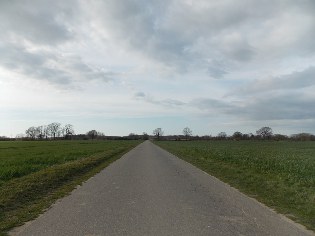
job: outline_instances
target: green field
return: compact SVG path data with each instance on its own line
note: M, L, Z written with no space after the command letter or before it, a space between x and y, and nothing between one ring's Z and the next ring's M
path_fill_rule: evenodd
M5 233L9 229L35 217L57 199L71 191L74 187L92 176L112 162L116 160L131 149L141 142L139 141L14 141L12 142L0 142L0 235Z
M189 162L212 175L237 188L248 195L253 197L280 212L299 223L303 224L309 228L315 230L315 142L299 142L285 141L281 142L269 141L161 141L155 143L172 153Z

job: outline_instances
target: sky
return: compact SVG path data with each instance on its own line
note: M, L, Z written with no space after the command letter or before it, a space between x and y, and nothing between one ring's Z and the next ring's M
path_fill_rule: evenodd
M216 135L221 131L231 134L235 132L252 133L264 126L272 127L274 133L291 134L304 132L315 133L315 0L238 0L159 0L90 0L53 0L1 0L0 8L0 136L14 137L32 126L46 125L53 122L73 125L76 133L83 133L95 129L108 135L125 135L146 132L150 135L155 128L161 127L166 135L181 134L184 127L189 127L195 135Z

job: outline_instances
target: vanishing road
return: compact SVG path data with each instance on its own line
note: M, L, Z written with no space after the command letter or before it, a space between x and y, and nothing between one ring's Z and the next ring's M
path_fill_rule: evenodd
M43 235L48 236L53 235L57 236L86 235L135 235L139 236L162 235L212 235L216 236L223 235L286 235L314 235L313 233L305 230L300 226L281 216L254 200L244 195L213 177L172 155L148 141L138 146L72 192L72 194L62 199L55 204L45 213L35 220L11 232L12 235Z

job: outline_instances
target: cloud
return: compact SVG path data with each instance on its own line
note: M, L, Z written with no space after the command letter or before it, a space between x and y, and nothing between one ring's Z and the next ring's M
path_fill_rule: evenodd
M126 1L122 3L110 0L98 6L100 18L100 25L105 26L106 30L113 34L125 46L142 53L149 58L175 68L180 72L185 72L202 67L208 68L210 75L217 77L224 77L229 71L212 64L208 66L203 61L214 61L218 59L236 67L240 64L250 62L254 60L265 60L274 55L280 61L287 51L304 52L312 47L313 43L308 40L305 46L305 39L311 40L314 35L314 15L307 9L311 2L305 0L304 5L288 1L287 3L270 1L256 2L243 1L239 2L228 0L218 2L210 1L163 1L159 2L153 1ZM270 49L280 54L270 54Z
M84 63L80 57L67 56L63 56L56 52L52 52L45 50L32 51L14 44L0 44L0 66L10 71L13 71L30 78L47 81L53 84L61 86L68 86L72 84L76 81L83 80L81 81L101 80L105 82L113 80L113 78L118 77L117 73L94 68Z
M106 82L111 81L118 74L109 70L100 69L83 61L81 57L74 52L72 48L81 40L76 33L78 30L74 24L81 23L83 15L81 14L80 3L76 1L53 1L55 2L33 0L28 2L12 1L1 1L0 6L0 29L3 33L0 37L0 67L17 73L25 77L45 81L66 88L74 88L73 85L78 80L88 81L93 80L100 80ZM70 51L70 56L63 52Z
M214 78L223 78L224 76L224 75L228 74L228 70L227 66L224 61L214 60L210 62L209 61L208 69L207 69L210 76L212 76Z
M295 120L314 119L315 115L315 97L311 98L299 93L294 93L296 94L288 95L277 96L262 98L258 99L252 102L247 105L242 109L240 109L238 113L244 112L245 116L251 119L258 120Z
M198 98L200 99L195 99L191 101L188 105L199 109L203 111L209 112L222 113L228 113L232 108L233 110L234 106L224 101L218 99L204 98Z
M244 96L249 96L277 91L282 91L282 92L295 90L307 88L315 85L314 76L315 78L315 67L312 66L302 71L295 71L290 74L287 74L280 76L256 80L252 82L241 88L236 89L230 93L232 95L241 94L241 96L246 95Z
M57 45L59 50L69 50L69 44L72 51L77 46L82 47L98 41L117 45L130 53L140 53L147 60L164 65L177 73L185 74L197 71L202 72L213 78L225 78L249 63L263 67L270 60L281 61L284 57L295 53L301 55L314 52L315 48L312 40L315 35L315 17L312 13L313 3L307 0L300 4L290 0L285 3L281 1L275 2L270 0L261 2L223 0L219 2L202 0L194 1L181 1L177 0L165 1L141 1L127 0L122 3L114 0L85 2L81 1L56 1L52 2L34 0L31 5L21 1L1 2L0 28L6 37L2 36L2 40L10 39L20 45L26 40L31 44L41 45L50 48Z
M138 100L142 100L148 103L161 106L168 107L179 107L185 105L186 103L182 101L175 99L169 99L171 98L163 99L157 99L152 96L148 95L143 92L138 92L134 94L134 97Z
M258 98L232 102L223 101L216 99L197 99L190 102L189 105L199 109L207 114L211 116L216 116L219 114L226 115L240 119L251 120L263 120L267 121L276 120L295 120L314 119L315 115L315 96L307 96L302 93L296 92L290 95L278 95L262 97Z
M170 106L182 106L186 104L187 103L174 99L165 99L158 102L159 103L163 105Z
M142 99L140 98L145 98L145 96L146 96L144 92L138 92L134 94L134 97L137 98Z
M84 62L80 56L77 56L69 55L67 56L59 56L58 58L58 62L59 66L69 73L69 76L71 76L74 78L81 80L85 82L95 80L99 80L104 82L108 82L120 77L121 77L121 73L105 70L102 68L98 68L88 64Z
M310 97L304 96L300 93L295 93L290 95L277 95L254 99L248 102L244 102L242 107L235 107L229 111L229 115L230 114L252 120L299 120L301 121L309 119L314 119L315 115L315 111L314 107L315 97Z
M56 60L55 56L47 52L32 52L28 51L24 48L11 44L7 44L0 47L1 54L0 55L0 66L12 71L25 75L32 78L41 79L49 81L52 83L61 84L69 84L72 78L64 71L57 68L50 67L47 65L50 60Z
M90 101L100 101L99 107L104 107L104 102L109 102L116 110L110 113L127 115L138 108L140 103L142 114L185 114L185 119L200 115L206 119L216 118L218 127L223 118L234 120L242 119L249 122L278 119L283 121L300 120L302 122L314 117L314 95L313 95L315 74L315 5L313 0L262 1L234 0L211 1L210 0L126 0L122 2L116 0L94 1L69 0L69 1L55 0L55 1L41 0L18 1L0 1L0 88L6 91L24 90L24 86L33 84L33 78L54 86L45 86L53 99L46 98L45 103L53 103L56 90L65 89L60 99L68 99L72 101L74 96L86 101L86 113L101 113L90 111ZM15 104L24 105L16 98ZM73 88L81 88L80 94ZM71 100L66 95L71 93Z
M6 32L5 36L0 37L3 39L9 37L14 38L18 38L22 40L28 40L34 43L44 44L42 45L51 44L57 44L71 39L72 37L69 27L66 24L64 20L69 18L69 17L75 9L75 5L72 1L67 4L64 4L60 1L54 1L54 3L39 0L24 2L12 0L14 1L1 1L0 6L0 28L1 32Z

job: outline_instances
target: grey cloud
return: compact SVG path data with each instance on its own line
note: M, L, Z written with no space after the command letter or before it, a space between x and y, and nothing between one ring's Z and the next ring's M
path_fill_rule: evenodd
M0 47L0 65L8 69L35 79L41 79L46 80L52 83L59 84L70 84L71 78L65 72L57 68L49 68L46 64L49 59L56 59L53 54L45 52L30 52L23 48L15 45L9 44Z
M238 48L236 48L231 52L231 56L238 61L250 61L254 56L254 51L249 47L251 46L244 47L246 46L242 45Z
M315 85L315 79L314 81L315 75L315 67L310 67L302 71L294 72L288 75L286 75L272 79L271 85L268 89L290 89L303 88Z
M116 73L108 71L103 71L99 69L92 68L82 61L80 57L70 57L72 56L64 57L58 56L58 54L45 51L30 51L22 47L17 46L13 44L4 44L0 46L0 66L12 71L19 73L31 78L41 80L45 80L53 84L63 86L70 86L74 80L80 79L84 81L97 80L101 80L107 82L120 75Z
M157 105L161 106L170 107L179 107L185 105L185 103L181 101L174 99L155 99L148 97L146 100L146 102Z
M130 48L179 72L200 71L207 71L210 76L216 78L223 78L228 74L233 72L232 68L237 68L239 64L255 61L258 57L263 58L273 57L268 50L263 47L263 36L270 37L277 42L269 42L276 50L281 41L291 41L282 51L286 54L298 53L302 54L315 52L315 45L313 39L315 35L315 17L310 9L315 9L312 0L306 0L301 3L294 1L252 1L242 0L237 2L232 0L212 1L193 1L190 5L187 1L173 0L167 1L137 0L115 1L117 0L95 1L87 3L73 0L69 1L16 1L0 1L0 28L4 33L1 38L5 41L8 37L26 39L34 43L48 46L61 44L75 38L75 29L82 24L86 25L93 24L98 25L93 30L104 30L121 46ZM278 21L285 12L293 12L292 16L304 23L303 19L309 18L309 23L301 34L295 34L296 39L292 40L279 37L272 37L274 32L267 25ZM208 65L205 61L215 61L219 59L230 69L215 63ZM275 27L276 34L284 29ZM279 52L278 59L281 60L283 55ZM255 46L262 47L258 50Z
M105 71L99 68L95 68L89 65L82 61L81 57L77 56L69 56L67 57L59 58L59 59L65 67L71 71L76 74L76 76L81 78L84 80L101 80L105 82L108 82L120 76L120 74L115 72L109 71Z
M93 24L93 30L105 30L110 38L119 44L119 46L138 51L149 58L156 60L170 67L175 67L179 72L196 71L205 71L213 78L223 78L230 73L241 64L252 63L258 67L255 61L260 55L268 57L273 53L258 50L255 46L261 46L263 36L269 37L273 33L269 26L287 12L292 14L293 19L309 19L309 23L301 35L296 35L295 39L286 47L284 51L305 52L313 53L315 49L314 39L315 33L315 17L313 13L314 5L313 0L304 0L298 3L292 0L284 1L252 1L242 0L237 2L233 0L211 1L190 1L173 0L167 1L137 0L115 1L117 0L95 1L87 3L88 7L84 7L83 2L73 0L69 1L15 1L0 1L0 29L4 32L0 37L5 43L8 38L19 39L17 43L21 43L23 38L41 46L48 47L48 51L63 50L54 46L76 39L72 29L79 28L81 23L85 25L86 29L91 29L86 25ZM80 59L62 58L58 57L57 53L48 55L43 52L32 52L23 47L19 49L15 46L10 49L4 44L0 51L0 58L2 66L25 74L29 73L38 78L47 76L51 82L55 72L58 83L70 81L75 71L86 79L97 79L108 81L121 75L114 72L101 70L87 64ZM305 81L306 86L311 83L308 74L314 74L310 67L310 71L286 78L275 78L259 81L236 92L262 91L279 88L300 88ZM48 66L48 60L54 61L56 65L64 64L64 68L60 66L54 67ZM287 40L280 37L274 37L278 43ZM284 31L281 27L275 26L277 33ZM1 56L8 52L9 56ZM284 59L280 56L279 60Z
M1 64L2 64L11 69L14 69L19 70L19 68L23 67L23 65L27 65L27 67L31 67L32 65L39 66L43 65L45 61L45 57L44 55L40 55L26 51L25 48L12 44L0 44L0 53L1 51L0 58Z
M260 98L234 102L228 102L215 99L197 99L188 104L191 106L196 107L212 116L216 116L218 114L223 114L247 120L301 120L314 119L315 115L315 97L307 97L300 93L295 93L291 95L277 95Z
M213 61L209 63L208 67L208 71L209 75L213 77L214 78L223 78L224 76L224 75L228 74L228 69L226 64L225 66L225 62L221 60L222 61L217 60L213 60Z
M239 114L239 115L243 115L246 117L257 120L299 120L310 119L314 119L315 115L315 98L309 98L303 97L303 94L297 94L279 96L269 97L261 99L258 99L244 107L238 110L231 111Z
M174 99L156 99L151 96L146 94L143 92L138 92L134 94L135 99L142 100L149 103L162 106L169 107L177 107L185 105L187 103Z
M208 98L206 99L195 99L190 102L189 105L193 107L198 108L204 111L227 111L234 107L230 105L230 104L221 100Z
M99 70L97 71L93 71L95 70L91 69L91 74L90 72L88 76L87 74L85 79L91 79L102 80L103 82L107 82L112 81L118 77L120 77L120 73L118 73L110 71L107 72Z
M145 93L141 92L138 92L134 94L134 97L137 98L145 98L146 94L145 96Z
M13 36L22 40L26 39L34 43L39 43L45 45L57 44L68 40L72 38L71 32L65 22L69 22L70 16L76 5L69 1L65 5L60 1L41 1L37 0L33 1L16 1L1 1L0 6L0 29L2 33L2 37L0 36L4 41L9 36Z
M155 99L142 92L139 92L134 95L137 98L153 104L169 107L182 107L199 109L201 111L207 116L223 116L221 115L230 116L233 120L233 117L239 120L273 121L274 120L299 120L301 121L315 118L315 96L307 96L300 92L296 92L289 95L277 95L255 98L233 101L227 101L223 99L204 98L194 99L186 103L175 99Z
M250 95L260 93L264 93L273 91L277 90L282 91L290 90L294 90L306 88L311 86L315 86L315 67L310 67L302 71L297 71L290 74L280 76L276 77L268 78L261 80L257 80L248 84L242 88L234 90L231 94L235 94Z
M176 68L181 72L186 72L192 69L208 68L202 61L209 58L213 60L219 57L227 63L246 63L255 60L259 54L262 58L271 57L270 52L261 45L264 36L269 37L273 33L267 25L273 21L278 22L285 12L292 12L294 17L303 20L306 14L315 22L314 15L307 10L312 1L305 1L301 4L294 1L235 1L229 0L192 2L190 5L182 1L135 1L129 0L124 2L109 0L99 8L99 14L103 25L119 38L124 38L123 43L151 58L165 64ZM283 53L309 50L313 45L314 32L310 32L314 28L310 22L309 30L304 30L303 35L299 36L295 35L296 39L287 45ZM209 67L209 74L222 77L231 72L223 69ZM274 37L277 42L270 42L275 49L286 38ZM201 40L205 41L203 45L197 44ZM283 55L276 55L281 60ZM255 45L262 48L258 51ZM281 33L282 28L278 28ZM308 42L305 44L306 38Z
M103 23L114 32L118 35L118 38L123 38L126 44L163 63L169 64L167 66L179 65L178 69L183 70L185 66L182 66L183 58L185 56L184 49L186 43L184 39L174 31L161 29L159 21L160 22L164 15L165 6L168 5L167 1L163 1L159 2L155 1L126 1L122 2L116 1L109 1L102 6L107 10L107 15L102 13L102 17L105 17Z
M174 99L165 99L158 102L159 103L163 105L170 106L180 106L185 105L185 103L181 101Z

